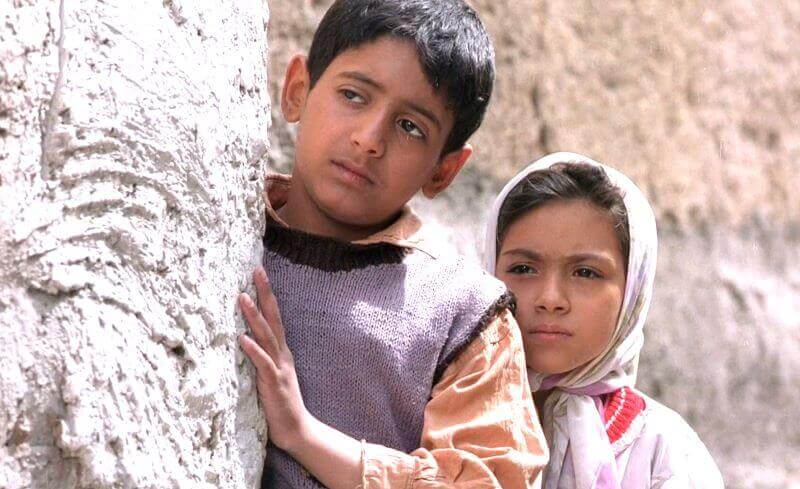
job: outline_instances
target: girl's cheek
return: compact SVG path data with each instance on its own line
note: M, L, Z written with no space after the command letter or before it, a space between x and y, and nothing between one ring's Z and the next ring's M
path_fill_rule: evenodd
M618 317L618 308L613 300L609 300L597 305L598 312L597 317L602 323L598 325L602 332L604 339L603 345L605 346L611 339L615 330Z
M530 321L530 315L528 309L525 305L518 302L515 314L514 315L519 327L522 331L524 333Z

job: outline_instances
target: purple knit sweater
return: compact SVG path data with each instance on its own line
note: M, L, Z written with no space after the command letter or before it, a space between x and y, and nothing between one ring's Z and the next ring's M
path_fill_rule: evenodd
M286 331L286 338L295 360L299 383L307 409L321 421L355 438L409 452L419 447L425 408L434 386L447 366L472 339L503 309L513 304L503 284L473 265L456 257L434 258L422 252L386 244L356 245L292 230L270 222L265 237L265 266L280 308ZM318 488L322 486L285 452L270 444L261 488Z

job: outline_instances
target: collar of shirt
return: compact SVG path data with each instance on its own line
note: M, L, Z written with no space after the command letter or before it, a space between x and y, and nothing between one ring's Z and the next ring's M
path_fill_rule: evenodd
M352 242L353 244L364 245L379 243L387 243L396 246L418 250L434 258L438 255L437 248L432 242L424 237L425 230L421 220L407 204L401 210L400 214L396 220L386 228L375 233L365 238ZM265 178L265 195L266 211L270 218L280 225L288 228L289 226L278 216L277 211L286 203L292 182L291 175L269 172Z

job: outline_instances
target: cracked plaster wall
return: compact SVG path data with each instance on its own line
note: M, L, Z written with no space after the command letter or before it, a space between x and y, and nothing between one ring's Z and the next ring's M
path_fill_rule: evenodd
M707 442L731 488L800 488L800 277L800 36L800 1L748 1L743 0L660 2L649 0L619 1L473 0L495 41L497 56L497 86L488 116L473 140L477 154L449 191L433 201L418 200L416 204L427 220L440 223L443 237L475 257L483 213L504 181L527 162L549 151L564 150L582 152L620 168L641 185L656 209L661 237L656 297L650 317L638 385L683 414ZM272 1L270 87L277 97L285 64L292 53L307 50L315 27L331 0L276 0ZM287 171L292 163L293 128L285 124L273 105L272 164Z
M270 117L266 82L268 8L265 0L182 1L174 0L56 2L41 0L0 0L0 349L0 488L38 488L257 487L262 465L266 432L248 369L234 339L242 325L234 306L236 293L249 287L250 269L259 262L263 207L260 199Z

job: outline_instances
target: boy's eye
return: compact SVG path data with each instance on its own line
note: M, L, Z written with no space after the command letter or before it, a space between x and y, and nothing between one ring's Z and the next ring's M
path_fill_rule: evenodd
M347 100L358 103L364 103L364 98L353 90L344 89L340 91Z
M522 275L529 274L533 274L537 271L532 267L528 265L524 264L518 264L514 265L507 270L507 273L514 274Z
M401 119L398 123L402 130L406 133L412 137L417 138L424 138L424 135L417 125L411 121L407 119Z
M575 270L574 275L583 278L601 278L600 274L590 268L586 267L581 267Z

